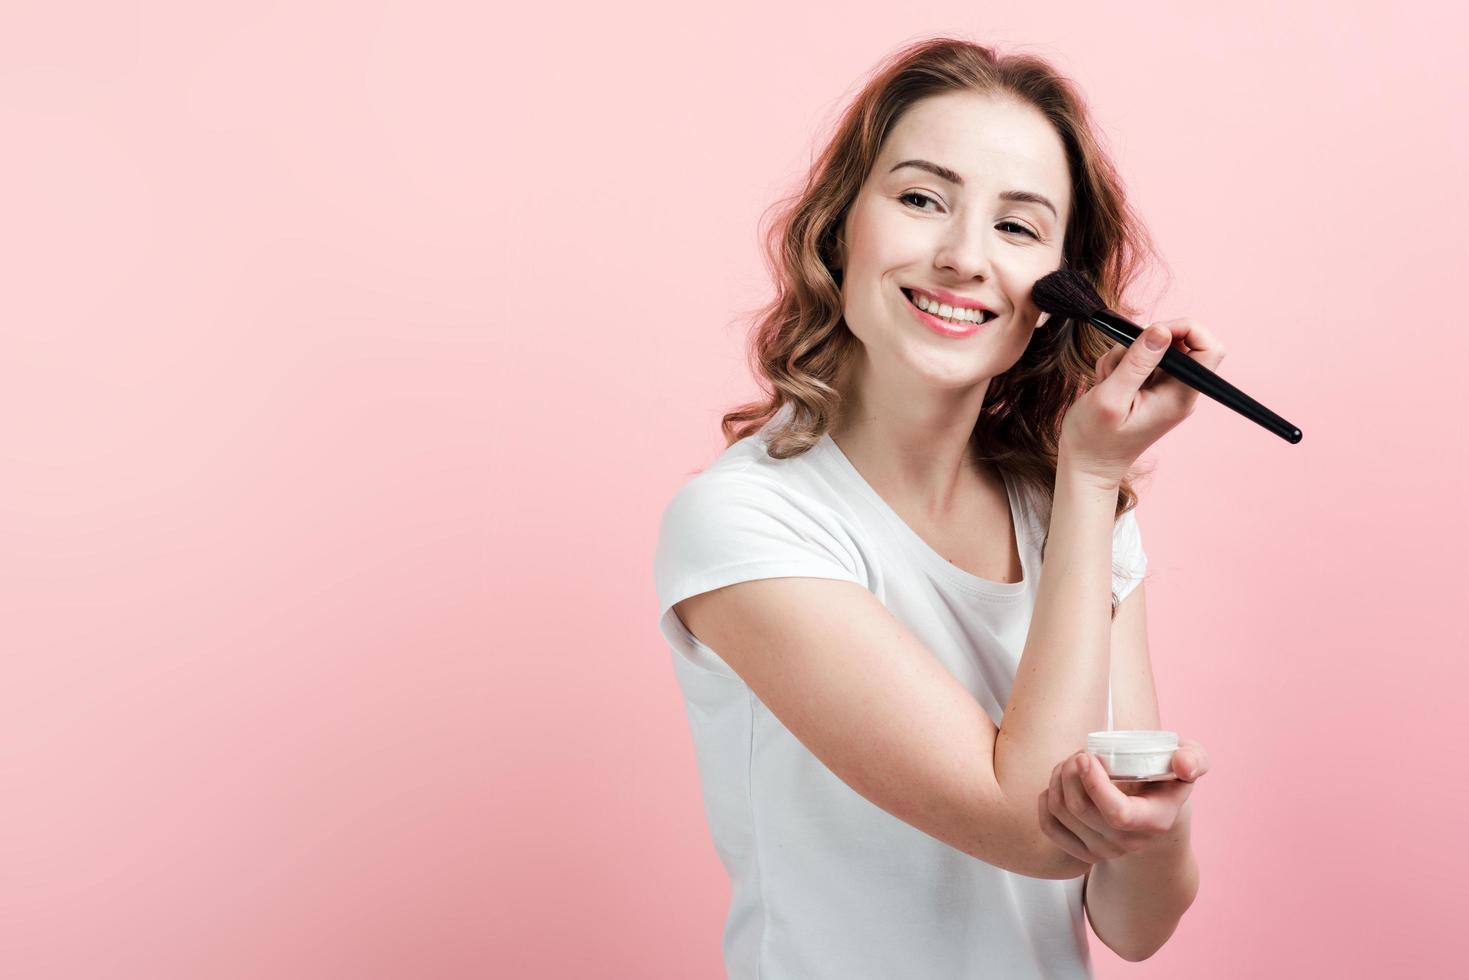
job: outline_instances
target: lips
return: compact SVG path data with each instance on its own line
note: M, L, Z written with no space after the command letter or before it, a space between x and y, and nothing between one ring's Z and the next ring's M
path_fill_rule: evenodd
M910 301L906 303L915 319L935 334L945 338L960 339L971 337L983 330L985 324L972 321L964 323L950 323L920 309L917 305Z
M926 290L919 290L909 287L902 287L901 290L911 305L918 309L916 298L919 293L931 300L936 300L941 303L947 303L953 307L983 310L984 315L979 325L987 324L997 318L998 314L983 304L949 294L937 293Z

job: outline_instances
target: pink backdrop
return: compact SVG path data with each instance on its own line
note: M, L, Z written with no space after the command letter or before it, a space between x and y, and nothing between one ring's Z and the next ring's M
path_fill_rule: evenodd
M1464 22L1393 3L1198 6L995 3L687 6L372 4L8 3L0 14L0 259L3 681L0 685L0 976L18 978L716 977L728 887L707 833L681 698L657 624L650 564L658 515L678 485L719 450L719 414L754 392L735 315L765 297L756 223L794 181L866 71L901 42L947 32L1045 55L1082 85L1171 268L1150 317L1198 316L1229 345L1225 376L1303 427L1295 448L1211 402L1157 446L1139 517L1150 559L1150 633L1164 724L1206 744L1214 765L1193 795L1203 890L1175 936L1150 962L1125 964L1093 938L1098 977L1462 976L1467 781L1453 754L1466 713L1466 332L1439 293L1459 287L1466 265Z

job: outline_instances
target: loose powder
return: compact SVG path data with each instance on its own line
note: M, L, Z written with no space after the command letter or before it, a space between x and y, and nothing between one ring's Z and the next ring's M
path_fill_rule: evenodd
M1088 733L1086 751L1099 757L1112 779L1147 781L1177 778L1172 771L1172 758L1179 745L1177 733L1169 731L1124 730Z

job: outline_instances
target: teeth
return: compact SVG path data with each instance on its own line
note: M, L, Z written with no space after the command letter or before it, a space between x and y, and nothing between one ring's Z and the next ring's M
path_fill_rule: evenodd
M948 322L956 324L968 324L986 321L987 315L984 311L976 309L961 309L956 312L955 308L948 304L941 304L933 302L920 294L912 293L909 298L912 303L919 308Z

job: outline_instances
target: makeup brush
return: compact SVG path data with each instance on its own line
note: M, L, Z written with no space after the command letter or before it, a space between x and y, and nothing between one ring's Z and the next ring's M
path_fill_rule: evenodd
M1125 346L1130 346L1145 330L1109 309L1084 276L1064 268L1038 279L1032 288L1032 297L1036 306L1053 316L1088 322ZM1184 354L1171 347L1165 351L1159 367L1170 375L1294 444L1302 440L1301 430Z

